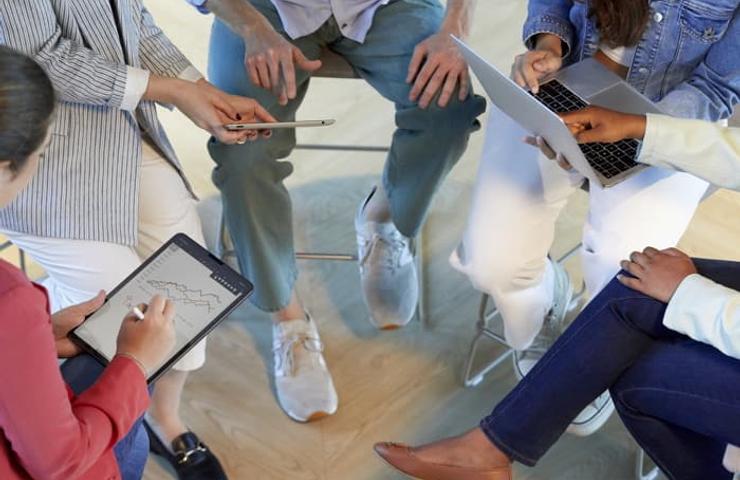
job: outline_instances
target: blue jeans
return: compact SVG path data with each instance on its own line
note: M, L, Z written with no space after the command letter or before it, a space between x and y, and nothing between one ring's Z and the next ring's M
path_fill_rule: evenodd
M481 427L491 441L514 460L527 465L534 465L557 440L580 411L603 391L609 389L616 408L626 427L646 452L670 478L676 480L731 479L732 475L721 466L726 444L740 445L740 360L729 357L714 348L667 329L661 322L667 305L628 288L613 280L587 307L524 379L503 399L489 416L482 420ZM740 289L740 263L713 261L696 261L700 273L729 288Z
M446 108L440 108L434 103L424 110L408 100L410 87L405 80L412 53L417 44L439 30L445 10L438 0L396 0L377 9L373 23L364 43L360 44L343 36L333 17L314 33L291 41L310 59L317 59L324 45L343 56L367 82L396 106L395 132L383 175L383 184L389 199L393 223L406 237L414 237L422 224L435 191L465 150L470 133L479 127L476 117L485 110L485 100L473 95L460 102L456 93ZM211 139L208 150L216 164L212 177L222 196L226 223L232 237L242 273L255 283L255 291L251 299L256 306L267 311L276 311L288 305L297 273L294 256L291 201L283 180L293 172L292 164L282 160L290 154L296 143L295 130L275 130L270 139L241 145L223 145ZM277 118L283 121L293 120L309 86L310 76L297 68L297 98L281 107L272 93L251 84L244 67L245 41L216 19L212 30L209 57L209 78L216 86L230 93L255 98ZM251 4L261 12L279 33L287 37L275 7L269 0L252 0ZM326 98L327 106L334 99Z
M115 445L114 451L123 480L138 480L142 478L148 456L149 446L148 436L143 426L143 416L132 427L128 434ZM63 378L73 391L77 395L93 385L105 368L91 356L83 354L63 362L61 369Z

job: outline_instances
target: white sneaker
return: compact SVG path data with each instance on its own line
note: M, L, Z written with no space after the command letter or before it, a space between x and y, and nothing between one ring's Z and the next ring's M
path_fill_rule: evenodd
M378 329L393 329L405 326L413 319L419 296L419 288L416 267L411 249L411 240L400 233L392 222L375 222L366 220L363 213L364 207L376 190L374 189L359 208L355 221L357 237L359 265L360 269L363 297L370 314L370 320Z
M608 391L600 395L582 411L578 415L569 426L566 431L571 434L582 437L590 435L594 433L602 427L609 419L615 409L612 399Z
M513 359L515 373L520 380L530 371L555 342L564 329L564 323L573 295L573 289L566 270L559 263L550 261L553 269L554 277L554 302L543 323L541 330L527 349L514 352Z
M307 422L334 414L338 407L338 399L331 375L323 357L323 346L315 324L307 312L306 318L280 322L273 325L273 348L275 380L278 400L281 407L289 417L299 422Z

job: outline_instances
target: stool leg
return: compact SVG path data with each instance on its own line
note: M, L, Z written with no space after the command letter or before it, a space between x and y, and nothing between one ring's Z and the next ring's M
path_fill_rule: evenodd
M425 294L426 281L425 283L425 270L423 246L424 237L422 229L413 243L413 254L417 272L418 286L418 299L415 314L415 316L423 327L430 327L426 313Z
M636 459L635 470L635 476L636 480L654 480L658 478L659 472L658 467L653 467L650 471L646 472L645 469L645 453L643 449L639 448Z
M490 320L500 316L499 312L495 309L488 314L487 309L490 298L487 294L483 294L479 309L479 314L476 326L477 331L470 347L464 369L463 380L465 387L474 387L481 383L487 374L509 358L513 353L513 349L509 348L505 341L504 337L500 333L496 332L488 326ZM473 367L476 359L479 346L484 339L492 340L506 347L505 351L497 356L480 369L473 371Z

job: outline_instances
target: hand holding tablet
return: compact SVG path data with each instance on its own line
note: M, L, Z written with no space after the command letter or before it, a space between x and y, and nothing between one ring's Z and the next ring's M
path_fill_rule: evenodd
M253 287L249 282L223 262L184 234L178 234L166 243L108 295L102 307L89 316L69 334L70 339L102 363L107 364L117 355L127 355L140 362L149 382L153 382L186 354L251 294ZM137 308L141 315L135 314Z

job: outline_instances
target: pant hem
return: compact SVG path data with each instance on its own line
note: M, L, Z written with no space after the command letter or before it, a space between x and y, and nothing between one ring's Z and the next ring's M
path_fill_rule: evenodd
M512 460L527 466L532 467L536 465L537 461L521 454L511 447L498 436L485 419L480 424L481 429L491 443L492 443Z
M269 313L274 313L279 311L285 308L290 302L290 294L288 299L275 307L269 306L269 307L262 304L255 299L250 299L250 301L255 307L264 312ZM297 281L298 273L298 269L293 267L288 283L290 288L289 293L292 294L295 289L295 285Z

